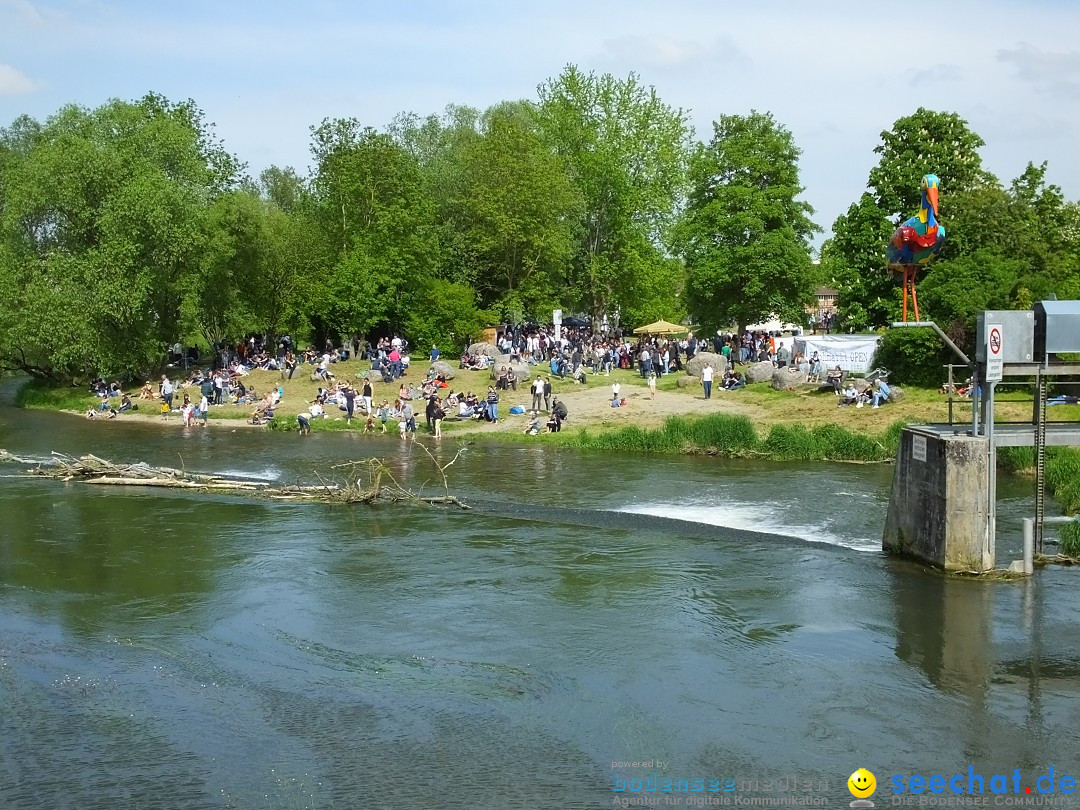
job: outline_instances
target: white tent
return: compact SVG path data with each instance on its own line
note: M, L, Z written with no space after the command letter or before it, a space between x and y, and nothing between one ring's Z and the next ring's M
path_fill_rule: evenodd
M826 369L833 368L839 365L842 370L865 374L873 369L873 359L880 337L874 333L861 335L804 335L794 339L795 351L801 350L809 360L815 351L819 354Z

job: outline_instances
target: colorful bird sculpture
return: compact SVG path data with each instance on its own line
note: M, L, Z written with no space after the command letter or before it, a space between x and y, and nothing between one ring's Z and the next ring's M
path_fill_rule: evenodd
M894 232L887 249L887 265L889 270L902 275L904 292L903 309L903 321L907 322L909 292L913 303L915 321L919 322L919 315L915 284L918 270L927 264L941 250L945 237L945 228L938 220L938 196L940 181L935 174L927 174L921 180L922 196L919 212L905 222Z

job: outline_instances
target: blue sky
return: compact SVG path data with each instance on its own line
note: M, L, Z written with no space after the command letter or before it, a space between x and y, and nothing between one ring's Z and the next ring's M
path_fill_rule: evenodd
M910 3L845 0L729 2L725 0L462 2L420 0L273 2L145 2L98 0L0 0L0 127L24 113L42 120L69 102L94 107L110 98L135 99L152 90L174 100L195 99L227 147L256 173L272 163L305 172L310 164L308 128L326 117L351 117L382 130L398 112L439 113L449 102L484 108L503 99L536 98L536 87L569 64L622 77L635 71L671 105L688 109L699 138L709 137L712 120L722 114L769 111L792 132L802 152L801 177L818 223L826 229L863 192L880 132L919 107L958 112L985 139L984 165L1007 183L1030 162L1050 161L1049 176L1073 200L1080 198L1080 3L1054 0ZM947 196L942 197L943 219L947 222Z

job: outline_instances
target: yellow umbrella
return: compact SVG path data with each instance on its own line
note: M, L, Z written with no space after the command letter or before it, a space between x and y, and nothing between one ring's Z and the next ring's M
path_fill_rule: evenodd
M663 320L633 329L634 334L652 334L665 335L686 333L690 330L686 327Z

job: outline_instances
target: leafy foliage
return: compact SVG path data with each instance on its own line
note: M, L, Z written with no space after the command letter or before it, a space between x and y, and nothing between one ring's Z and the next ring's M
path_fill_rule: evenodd
M416 159L388 136L363 127L354 119L337 119L313 128L313 152L318 163L315 184L319 218L339 257L329 273L322 317L336 333L365 333L376 328L400 330L406 313L402 306L409 292L434 275L439 265L439 246L436 238L433 202L424 189Z
M883 271L885 246L893 228L919 208L919 180L924 173L935 173L942 179L941 218L947 228L947 239L940 258L926 270L919 283L921 315L939 322L955 340L970 347L976 313L988 307L1029 308L1034 301L1050 296L1071 297L1080 294L1080 221L1076 205L1066 202L1059 188L1046 182L1047 166L1030 164L1007 188L983 168L978 151L984 142L958 115L921 109L896 121L875 149L881 160L869 173L868 192L834 223L833 237L822 246L822 272L839 290L841 323L850 330L883 327L899 317L899 283ZM923 360L932 364L937 350Z
M840 303L839 314L842 327L851 331L860 331L895 320L899 311L896 279L884 268L884 248L894 229L893 223L883 214L872 196L865 192L833 225L833 236L823 244L821 252L821 270L823 277L836 287Z
M743 325L775 317L800 323L805 319L805 308L812 298L815 271L810 256L808 239L818 228L810 219L811 207L797 198L803 189L799 186L797 161L799 152L790 133L766 114L753 112L748 116L722 116L714 125L713 139L695 153L690 170L692 186L684 218L677 231L677 241L689 271L685 297L694 320L709 331L734 323Z
M994 183L994 177L984 170L978 150L985 145L984 140L970 129L967 122L954 113L937 112L920 107L914 114L898 119L890 130L881 133L881 142L873 151L880 156L878 164L870 171L868 185L874 192L878 208L898 224L917 210L920 204L920 182L923 175L933 173L942 178L942 196Z
M623 81L607 75L586 74L569 65L558 78L540 85L537 116L546 141L566 166L584 204L578 221L580 240L561 292L571 307L588 312L598 324L602 315L656 296L656 286L648 281L657 272L671 272L661 249L674 216L675 206L683 192L690 134L685 111L664 105L653 88L646 88L634 73ZM674 282L663 297L665 303L674 306Z
M493 314L478 307L474 290L467 285L440 279L430 279L414 293L407 309L404 324L405 333L409 335L414 345L422 351L428 346L436 345L452 359L454 351L459 351L481 337L484 328L493 320Z
M885 332L875 354L874 365L890 370L890 382L933 388L941 385L946 373L943 366L957 361L937 334L928 329L896 329Z
M199 262L204 250L202 235L209 204L232 186L239 165L211 137L194 102L174 104L152 94L135 103L113 101L93 111L67 106L41 125L24 118L0 134L5 150L2 180L3 202L0 212L0 285L7 299L0 311L0 364L55 379L76 377L92 369L111 375L130 375L155 366L180 332L180 311L185 277Z

